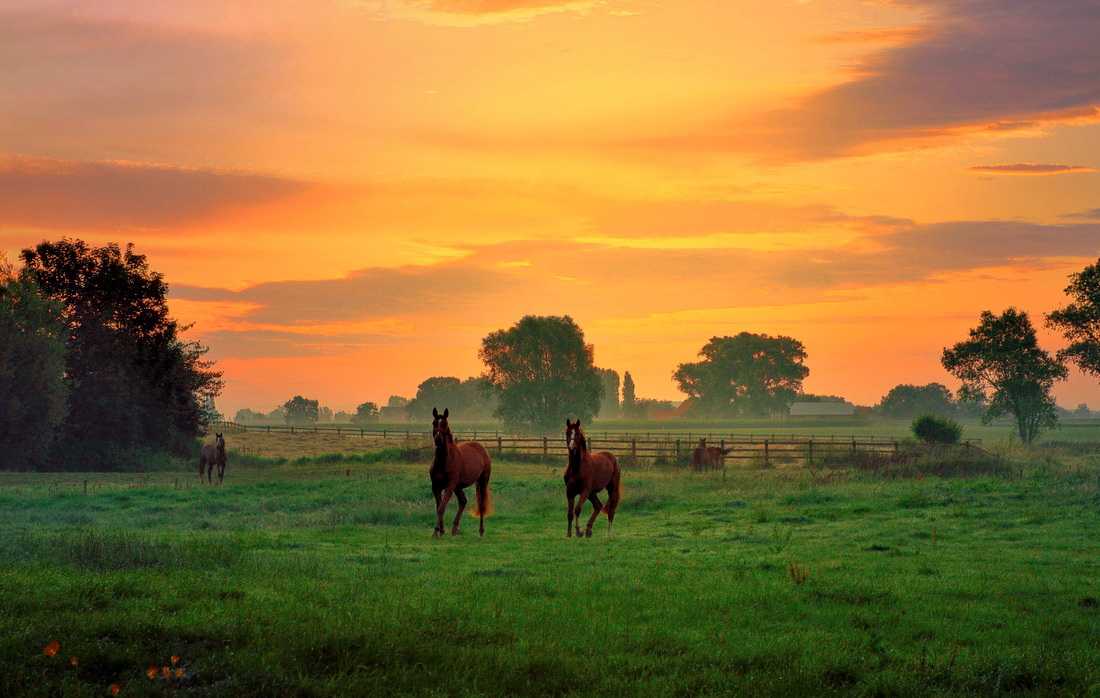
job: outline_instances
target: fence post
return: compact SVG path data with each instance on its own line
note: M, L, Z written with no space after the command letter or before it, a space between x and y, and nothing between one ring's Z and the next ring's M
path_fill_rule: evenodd
M680 460L680 440L678 437L675 441L675 465L679 466Z
M271 425L267 425L266 429L267 433L270 433L271 429Z
M764 461L766 467L769 463L769 439L765 437L764 442Z
M899 448L898 441L895 439L893 443L894 450L895 456L898 452Z
M637 466L637 438L633 437L631 440L631 450L632 464Z
M497 437L498 453L498 457L503 457L502 439L498 432Z
M853 455L856 451L856 440L854 434L852 437L851 448Z
M543 443L543 459L544 461L548 459L548 438L545 436L542 437Z
M808 461L812 466L814 462L813 449L813 440L812 435L808 443Z

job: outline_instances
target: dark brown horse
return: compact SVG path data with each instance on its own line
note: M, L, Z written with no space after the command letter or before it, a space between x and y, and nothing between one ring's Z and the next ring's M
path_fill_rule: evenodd
M697 447L693 453L693 468L698 471L713 469L721 469L724 465L724 459L733 449L729 449L716 447L708 447L705 438L701 438Z
M568 463L564 476L568 504L567 537L571 537L575 523L577 537L582 537L579 522L585 500L592 501L593 511L587 523L585 537L591 537L593 524L602 510L606 512L609 524L608 530L609 534L622 493L620 468L613 454L607 452L591 453L579 419L574 424L566 419L566 441L568 449ZM607 489L608 499L606 507L600 502L597 494ZM579 498L574 509L574 500Z
M218 482L222 483L227 462L225 442L222 433L217 433L215 443L202 445L200 452L199 469L200 483L206 477L208 483L212 483L215 465L218 470Z
M484 536L484 519L491 511L491 498L489 484L491 472L491 460L485 448L478 442L455 442L448 423L449 407L441 415L433 407L433 427L434 457L429 472L436 504L437 522L433 536L445 535L443 517L452 494L458 499L459 508L452 526L452 535L458 535L462 515L467 503L464 488L475 484L476 494L476 514L480 517L479 534Z

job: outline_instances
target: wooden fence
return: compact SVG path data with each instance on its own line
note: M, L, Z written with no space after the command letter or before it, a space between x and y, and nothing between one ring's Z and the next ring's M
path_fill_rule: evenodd
M605 432L586 432L591 451L612 451L623 465L689 465L699 440L706 438L707 446L729 450L723 460L756 462L766 466L778 463L799 463L812 464L825 460L859 453L887 455L898 453L906 441L902 439L861 435L765 435L706 432ZM214 427L227 433L256 432L309 435L324 434L369 440L375 445L392 445L410 449L431 449L431 433L425 430L405 429L372 429L349 426L322 426L244 425L222 421ZM453 432L455 439L478 441L494 455L563 460L568 453L563 434L538 436L511 435L497 431L475 430ZM976 447L981 440L968 440L964 447Z

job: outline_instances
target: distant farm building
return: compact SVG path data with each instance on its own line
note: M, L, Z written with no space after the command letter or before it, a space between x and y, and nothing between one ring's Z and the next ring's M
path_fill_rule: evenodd
M856 415L856 406L847 402L840 402L831 401L827 402L795 402L791 404L789 415L793 417L848 417Z

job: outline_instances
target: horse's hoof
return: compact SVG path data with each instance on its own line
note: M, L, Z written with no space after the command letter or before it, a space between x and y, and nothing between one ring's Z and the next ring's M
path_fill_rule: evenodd
M587 529L585 533L585 537L587 538L591 538L592 536L592 529Z
M460 535L460 533L458 529L452 529L451 534L452 536L456 536Z

